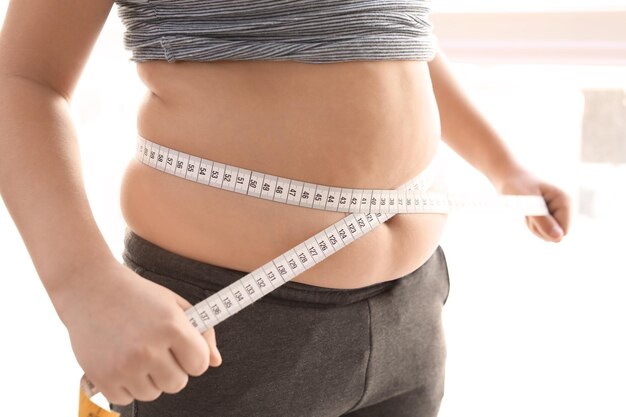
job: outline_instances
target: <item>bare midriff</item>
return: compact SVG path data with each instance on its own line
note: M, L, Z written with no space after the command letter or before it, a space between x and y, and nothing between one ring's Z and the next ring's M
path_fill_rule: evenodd
M440 142L439 116L426 61L389 60L312 64L290 61L141 62L137 64L138 74L148 89L139 110L137 124L139 134L155 143L214 161L297 180L339 187L395 189L419 174L433 160ZM192 259L226 268L250 272L344 217L346 213L330 212L277 203L205 186L166 174L143 164L132 158L125 171L121 191L121 210L128 227L140 236L167 250ZM337 288L358 288L403 277L421 266L435 251L446 223L446 214L399 214L292 280L315 286ZM445 185L439 176L430 190L444 191Z

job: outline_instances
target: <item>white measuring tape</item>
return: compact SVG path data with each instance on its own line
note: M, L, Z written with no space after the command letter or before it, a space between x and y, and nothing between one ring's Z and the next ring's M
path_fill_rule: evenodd
M220 163L184 153L152 142L138 135L136 158L143 163L160 171L197 183L254 197L302 207L331 211L351 213L300 244L287 251L185 311L190 322L201 333L225 320L270 292L299 275L372 230L397 214L420 213L446 213L458 210L498 210L513 211L525 216L538 216L550 214L543 198L539 196L515 195L498 195L486 197L472 197L440 192L427 192L437 175L438 163L437 158L417 176L396 189L358 189L333 187L285 178ZM98 392L84 375L80 385L90 397Z
M284 178L236 167L194 156L159 145L139 136L136 156L142 163L169 174L202 184L255 197L293 205L330 211L352 213L312 237L277 257L189 309L186 313L191 323L201 332L219 323L310 268L370 231L398 213L447 213L457 209L514 210L527 215L544 215L549 213L542 196L499 195L480 198L454 195L438 192L425 192L433 182L436 171L436 159L420 174L396 190L357 189L332 187Z

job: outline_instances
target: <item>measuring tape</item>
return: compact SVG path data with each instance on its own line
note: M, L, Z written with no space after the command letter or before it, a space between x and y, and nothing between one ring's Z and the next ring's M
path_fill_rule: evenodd
M398 214L421 213L450 213L458 210L511 211L527 216L541 216L550 214L543 198L539 196L515 195L500 195L475 197L428 191L438 173L439 165L437 157L418 175L396 189L360 189L335 187L300 181L241 168L195 156L154 143L138 135L135 157L142 163L168 174L204 185L285 204L321 210L350 213L340 220L303 242L287 251L185 311L186 316L194 327L201 333L225 320L270 292L304 272ZM88 399L98 392L83 374L81 381L79 416L120 416L116 413L102 409Z

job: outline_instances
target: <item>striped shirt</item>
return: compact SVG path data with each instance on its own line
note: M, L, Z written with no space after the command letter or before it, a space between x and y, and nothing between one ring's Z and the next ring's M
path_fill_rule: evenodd
M406 59L428 61L434 57L436 39L432 31L432 25L428 20L430 0L115 0L120 18L125 27L123 47L132 52L131 61L164 60L172 62L181 60L192 61L239 60L287 60L311 63L327 63L341 61Z

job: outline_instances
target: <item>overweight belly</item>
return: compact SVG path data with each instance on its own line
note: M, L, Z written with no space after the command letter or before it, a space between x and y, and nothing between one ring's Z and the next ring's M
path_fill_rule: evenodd
M151 141L204 158L270 174L332 186L362 188L396 188L422 171L433 158L439 143L439 121L426 63L414 61L354 62L328 65L259 61L249 62L224 61L217 63L177 63L152 62L139 64L139 74L149 90L138 114L138 132ZM128 227L144 238L172 252L207 263L249 272L317 233L346 215L276 203L204 186L166 174L132 160L127 167L121 188L121 208ZM422 265L435 250L446 222L446 215L417 214L396 216L293 280L322 287L355 288L401 277ZM443 190L444 184L437 180L432 189Z

